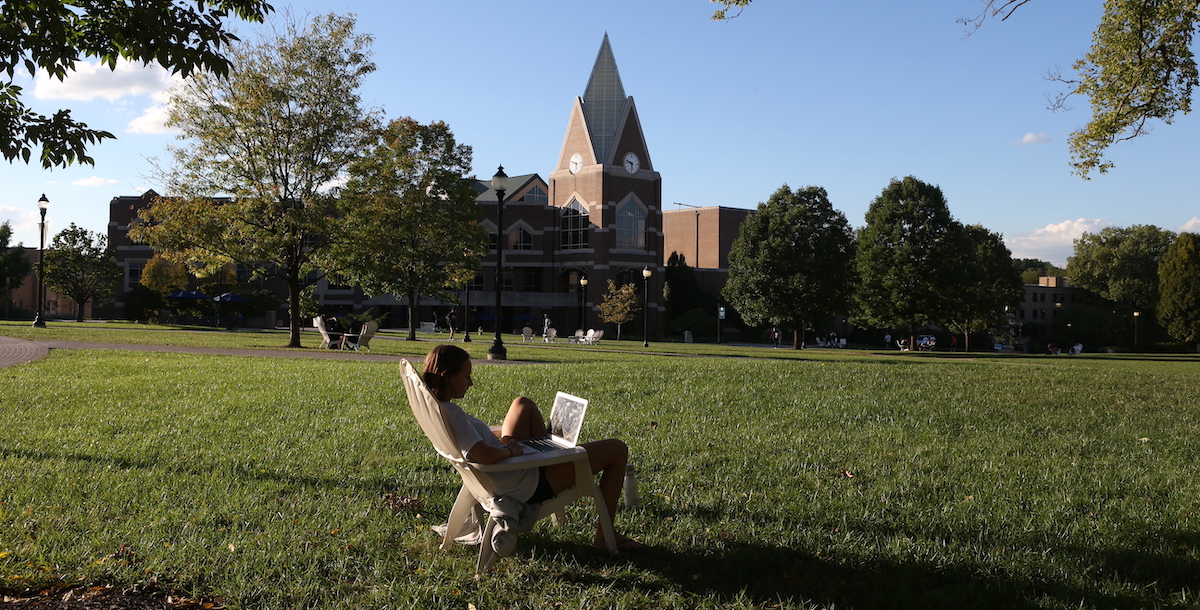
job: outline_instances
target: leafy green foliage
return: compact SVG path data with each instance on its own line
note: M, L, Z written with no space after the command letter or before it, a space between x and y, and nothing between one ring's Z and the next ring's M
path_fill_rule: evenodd
M1127 228L1107 227L1096 233L1083 233L1075 242L1074 255L1068 259L1068 274L1074 283L1111 301L1137 309L1151 310L1158 300L1158 267L1176 234L1151 225L1135 225Z
M188 272L186 266L157 252L144 266L140 279L140 284L156 292L160 295L165 295L180 290L188 289Z
M444 297L445 288L464 285L474 276L488 248L487 235L477 223L481 213L471 181L467 176L471 167L471 147L457 143L448 125L439 121L424 125L408 117L393 121L379 134L376 146L351 167L351 178L340 194L338 222L331 226L331 241L325 265L370 295L393 294L407 298L411 341L416 339L417 322L414 317L421 296Z
M108 245L106 236L98 232L94 233L72 224L55 236L44 256L46 286L74 301L78 304L77 320L83 322L85 305L90 302L96 302L111 295L122 278L122 269L115 262L112 248Z
M620 340L622 325L633 320L640 309L636 286L631 283L618 287L613 279L608 279L608 292L603 295L602 301L599 305L600 319L605 322L617 324L617 339Z
M356 33L354 18L327 14L304 25L290 22L285 30L255 44L239 43L229 52L233 64L226 79L202 73L188 80L172 99L170 124L179 129L186 144L174 149L175 167L164 175L177 198L160 198L139 214L144 222L131 229L131 237L188 262L194 270L237 263L283 281L289 289L291 346L299 348L304 277L314 271L339 213L333 197L326 191L372 141L377 114L361 110L358 91L364 78L373 71L369 36ZM214 194L232 194L232 198L213 200Z
M859 230L856 261L859 280L856 295L858 324L867 326L913 330L929 323L947 321L952 310L946 289L958 283L958 261L964 252L961 225L952 218L942 191L913 177L907 177L902 180L893 179L868 208L865 226Z
M12 230L9 221L0 223L0 298L4 302L6 310L11 299L11 293L22 285L32 269L32 265L26 256L21 244L10 245Z
M1158 319L1168 334L1177 340L1193 344L1200 342L1200 235L1186 232L1178 235L1167 250L1158 268L1159 286Z
M5 2L0 5L0 70L8 76L0 85L0 153L10 162L19 158L28 164L35 148L40 147L39 161L44 168L63 167L75 162L94 164L86 153L88 146L116 137L108 131L96 130L72 119L69 110L60 110L50 118L28 110L22 101L23 89L11 83L18 67L33 75L43 70L52 78L63 80L81 58L93 57L113 70L120 59L159 65L185 77L204 70L219 78L230 70L230 62L221 51L238 38L224 28L229 16L260 23L273 8L263 0L153 0L134 2L119 0L39 0L35 2Z
M1060 277L1066 275L1066 270L1057 267L1049 262L1038 259L1026 258L1014 258L1012 262L1015 269L1020 275L1022 283L1036 285L1041 277Z
M797 328L804 328L804 322L830 316L848 305L853 283L854 237L844 215L832 207L824 188L812 186L792 190L785 184L742 223L729 255L729 277L722 294L749 324L789 321ZM802 340L797 334L794 346L799 347Z
M1024 289L1020 276L1014 268L1011 253L1004 244L1002 236L992 232L979 225L962 226L964 245L958 262L961 267L950 301L951 310L948 319L951 326L964 336L964 349L970 351L970 333L999 328L1007 323L1006 308L1017 309L1024 298Z

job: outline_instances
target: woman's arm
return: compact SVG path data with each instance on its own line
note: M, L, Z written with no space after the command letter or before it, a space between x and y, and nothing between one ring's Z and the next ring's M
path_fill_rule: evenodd
M467 457L472 461L482 464L493 464L503 460L523 453L524 447L516 442L512 442L501 447L496 447L488 444L482 441L478 441L468 452Z

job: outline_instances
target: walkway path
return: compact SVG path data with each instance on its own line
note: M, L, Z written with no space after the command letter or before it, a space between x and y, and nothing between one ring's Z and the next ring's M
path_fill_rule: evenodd
M34 361L46 356L48 352L48 344L39 342L33 342L5 336L0 336L0 368Z

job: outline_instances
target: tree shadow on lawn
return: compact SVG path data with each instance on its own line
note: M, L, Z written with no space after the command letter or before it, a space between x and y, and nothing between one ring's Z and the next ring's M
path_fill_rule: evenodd
M859 610L893 608L964 608L1022 610L1049 607L1143 609L1149 603L1171 604L1173 594L1194 590L1200 563L1189 550L1200 548L1200 533L1180 530L1145 532L1142 539L1156 542L1145 549L1130 545L1117 546L1103 539L1092 545L1064 545L1050 549L1061 558L1055 563L1029 566L1029 573L1012 573L1012 567L995 560L948 566L916 556L897 561L859 550L840 549L834 541L822 545L819 550L797 549L762 541L721 540L717 550L691 547L686 540L624 554L615 561L633 570L595 570L611 561L591 550L581 551L577 542L552 539L537 530L529 536L533 545L554 555L581 556L591 551L594 562L551 568L561 578L649 598L672 591L725 602L743 599L757 607L771 607L777 604L818 604L820 607L854 608ZM896 531L893 527L869 521L840 521L836 525L874 539L927 536L953 544L978 540L979 532L932 527L921 531ZM1033 534L992 541L992 546L1022 549L1045 548L1046 539ZM720 511L690 510L701 522L720 522ZM767 515L745 515L747 521L778 519ZM800 527L832 529L836 524L814 524ZM638 570L658 576L658 578L638 577ZM1137 595L1112 591L1124 590L1142 593Z

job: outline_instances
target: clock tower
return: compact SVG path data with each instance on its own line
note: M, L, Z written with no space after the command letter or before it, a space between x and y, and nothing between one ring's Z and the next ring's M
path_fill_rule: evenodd
M607 35L604 36L583 96L575 98L555 170L549 176L550 203L560 210L559 237L556 247L556 266L563 271L568 290L584 290L583 299L592 312L607 292L607 279L613 279L619 285L633 283L647 304L650 338L659 336L659 314L661 310L663 245L661 201L661 175L654 169L633 97L626 97ZM589 280L586 286L577 284L582 276ZM643 271L651 272L647 280Z

